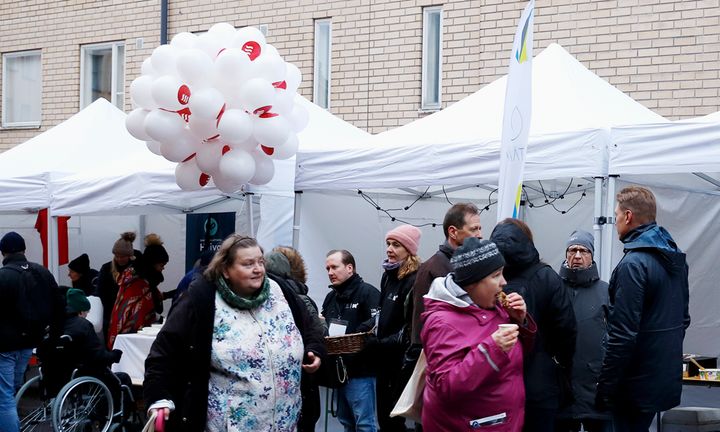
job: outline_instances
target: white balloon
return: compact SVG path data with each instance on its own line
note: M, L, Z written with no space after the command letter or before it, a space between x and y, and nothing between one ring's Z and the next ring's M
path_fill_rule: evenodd
M157 109L149 112L145 118L144 125L146 133L154 140L162 143L167 142L173 142L181 138L186 129L184 120L176 113Z
M221 174L215 173L212 177L212 181L216 188L226 193L233 193L244 190L245 182L234 182L231 178L230 180L223 178Z
M238 96L240 103L246 111L253 113L260 108L265 107L271 107L274 103L276 97L274 88L271 83L266 80L258 78L254 78L249 80L240 88Z
M309 114L306 108L298 104L295 104L292 111L288 117L288 121L293 131L298 132L303 131L309 122Z
M140 140L146 141L152 139L147 134L144 127L144 122L147 115L150 111L140 108L138 108L129 113L126 118L125 123L127 129L130 134L134 137Z
M182 50L177 57L177 72L181 80L191 85L197 85L209 80L213 66L213 61L205 51L197 48Z
M223 45L225 45L222 39L216 34L206 33L199 36L196 44L196 48L203 50L210 58L214 60L218 54L224 47Z
M140 107L150 110L154 109L158 107L152 96L151 89L152 89L153 77L148 75L143 75L133 80L130 86L130 94L133 101Z
M197 117L205 119L214 119L216 120L225 102L221 93L215 88L210 87L194 91L188 105L192 113L192 117Z
M201 171L193 158L186 162L180 163L176 166L175 173L176 182L181 189L187 191L199 190L210 182L210 176Z
M297 137L294 133L291 133L287 141L283 145L273 148L274 152L270 156L272 159L281 160L287 159L291 157L296 154L299 146L299 141Z
M252 136L245 141L241 143L232 145L232 148L246 150L244 151L252 152L252 151L257 149L259 144Z
M151 58L151 63L155 71L160 74L174 75L176 72L176 61L179 49L170 45L164 44L166 45L161 45L154 49Z
M156 141L148 140L150 141L146 141L146 145L149 150L153 153L157 155L162 156L161 151L161 143L160 143Z
M200 144L196 156L196 162L199 168L204 172L213 174L217 172L221 155L226 144L218 140L213 140Z
M226 39L224 38L230 39L235 36L236 32L235 27L228 23L217 23L210 27L208 32L221 38Z
M233 109L227 109L220 119L217 129L222 139L227 142L233 144L239 144L247 140L253 133L253 122L248 114L241 110Z
M217 78L222 81L232 83L242 82L249 77L251 63L247 55L238 48L227 48L220 53L215 60L215 70Z
M198 148L199 140L187 131L180 137L180 138L171 142L163 142L161 145L161 155L172 162L183 162L195 153L197 152Z
M248 182L255 174L255 161L251 154L243 150L237 149L233 149L222 156L219 163L218 170L219 177L224 180L233 184L243 184Z
M275 92L276 94L276 99L274 104L271 111L279 114L286 116L290 114L294 108L295 98L296 92L290 92L287 90L276 88Z
M190 88L186 85L182 83L178 77L170 75L164 75L154 80L151 87L151 91L153 99L161 108L172 111L176 111L181 109L187 104L190 99Z
M188 126L191 133L201 140L206 140L214 137L218 135L217 124L217 120L210 118L211 119L206 118L196 117L195 115L191 115L188 122Z
M289 92L296 92L302 80L302 76L301 72L298 67L291 63L285 63L286 70L285 77L287 88L286 90Z
M170 42L171 46L184 50L194 48L197 42L197 38L198 38L195 34L187 32L180 32L173 37Z
M236 30L236 34L234 39L233 46L241 48L245 42L250 41L254 41L263 46L267 43L265 37L261 31L255 27L247 26L248 27L243 27Z
M141 66L141 73L142 75L146 75L154 77L158 75L156 70L153 68L150 56L143 61L143 62Z
M287 141L290 131L290 124L281 116L274 116L276 117L262 118L255 118L253 124L253 136L260 144L270 147L275 147L283 145Z
M275 168L273 160L261 151L254 151L252 155L255 161L255 174L248 182L255 185L263 185L269 183L274 176Z
M279 55L275 55L268 53L264 53L259 58L255 60L253 74L255 77L262 78L272 83L279 83L285 79L286 69L285 63ZM266 45L266 49L271 46L272 45Z

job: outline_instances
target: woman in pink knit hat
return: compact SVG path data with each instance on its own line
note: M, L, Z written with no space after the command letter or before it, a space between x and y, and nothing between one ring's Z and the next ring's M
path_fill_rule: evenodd
M381 282L381 306L377 328L378 347L376 357L379 363L376 388L378 417L380 429L384 432L405 431L405 419L401 417L390 418L389 414L399 398L408 377L401 377L404 353L409 345L409 339L407 331L411 314L405 314L405 302L412 289L420 263L420 259L417 254L421 235L421 231L416 227L409 225L401 225L386 233L386 258L383 263L384 272Z

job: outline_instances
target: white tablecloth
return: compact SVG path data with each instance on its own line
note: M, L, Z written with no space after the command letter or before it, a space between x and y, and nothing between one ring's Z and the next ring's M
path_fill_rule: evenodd
M156 336L155 335L133 334L121 334L116 337L113 348L123 351L120 362L112 365L112 372L126 372L130 377L134 385L142 385L144 378L144 362L149 353Z

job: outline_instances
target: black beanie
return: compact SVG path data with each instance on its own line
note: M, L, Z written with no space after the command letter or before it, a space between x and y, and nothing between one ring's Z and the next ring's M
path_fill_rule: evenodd
M494 243L487 240L479 239L474 237L470 237L465 240L461 246L456 249L450 261L454 274L453 279L459 286L464 287L479 281L505 265L505 260Z
M163 246L163 243L160 237L156 234L152 233L147 235L145 238L145 243L146 247L142 254L142 258L144 262L151 266L160 263L167 264L169 260L169 256L166 250Z
M83 275L89 273L90 267L89 258L87 254L83 254L68 263L68 268L75 272Z
M22 236L16 232L12 231L4 235L0 241L0 251L4 254L10 254L14 253L23 252L26 250L25 242Z

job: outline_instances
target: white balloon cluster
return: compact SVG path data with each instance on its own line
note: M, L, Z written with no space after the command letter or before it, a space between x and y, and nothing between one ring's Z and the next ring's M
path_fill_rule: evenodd
M298 67L284 61L275 48L266 42L262 33L254 27L235 28L226 22L211 26L208 32L199 36L185 32L177 34L169 44L158 46L142 64L142 73L130 86L131 97L138 107L127 116L126 127L133 136L146 142L150 151L178 164L175 171L176 183L184 190L198 190L212 181L223 192L235 192L247 183L258 185L266 184L274 177L274 159L287 159L296 153L298 146L297 134L308 124L308 112L293 100L302 79Z

